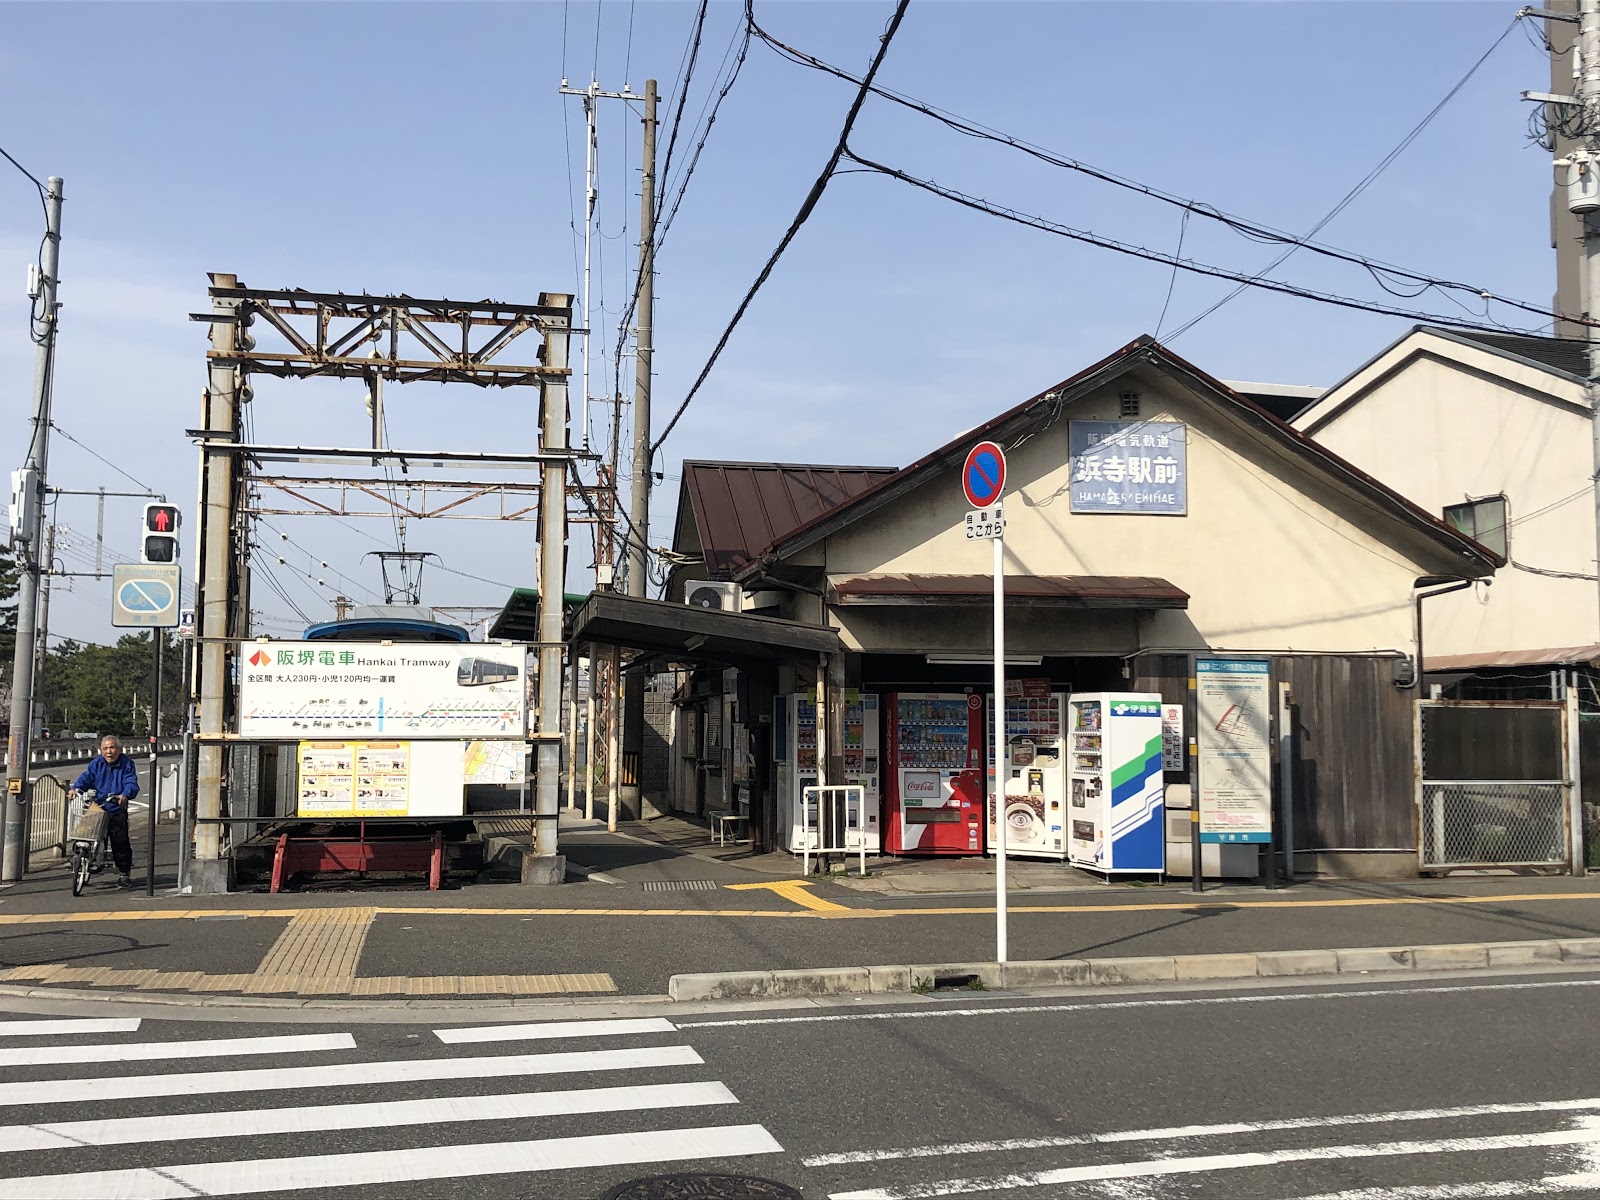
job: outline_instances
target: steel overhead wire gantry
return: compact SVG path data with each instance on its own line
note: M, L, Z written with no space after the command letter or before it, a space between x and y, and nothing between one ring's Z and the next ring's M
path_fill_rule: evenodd
M526 877L560 879L564 873L556 852L563 661L562 622L568 473L574 461L592 456L568 445L569 342L573 332L570 294L542 292L536 305L248 288L230 274L211 275L211 311L190 315L211 327L202 428L190 431L201 453L196 696L199 709L195 857L190 883L195 892L225 892L231 882L222 837L232 654L248 634L250 487L317 486L373 495L374 480L300 474L292 481L256 471L267 462L398 465L444 470L537 471L539 480L502 484L408 477L408 484L440 490L454 488L470 498L536 493L539 528L539 698L535 840ZM369 384L431 382L540 389L536 452L470 451L386 446L377 419L371 447L282 445L246 440L243 416L257 374L287 379L349 378ZM346 515L344 504L313 504L301 511ZM448 506L425 506L425 516L449 516ZM504 520L523 516L527 509L502 510Z

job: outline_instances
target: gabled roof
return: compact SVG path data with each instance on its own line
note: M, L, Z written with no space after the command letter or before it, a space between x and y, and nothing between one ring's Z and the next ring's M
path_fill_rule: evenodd
M843 505L815 517L763 548L757 565L771 565L827 537L909 492L931 473L957 470L973 443L987 438L1007 445L1056 421L1065 405L1114 380L1136 365L1151 365L1168 373L1199 395L1245 419L1315 471L1333 478L1409 525L1463 561L1463 567L1485 575L1505 562L1497 555L1275 417L1271 413L1144 335L1056 386L1004 412L870 487Z
M684 505L690 506L710 578L728 578L751 562L756 552L787 536L791 531L845 503L897 472L893 467L848 466L684 460L679 505L679 528L683 527Z
M1357 367L1291 419L1295 427L1313 436L1364 398L1372 389L1419 356L1430 355L1471 368L1490 370L1479 355L1504 360L1506 378L1587 414L1586 404L1572 386L1587 383L1587 343L1568 339L1508 333L1469 331L1418 324ZM1539 376L1548 377L1548 385Z
M1587 379L1587 341L1511 333L1453 330L1418 325L1421 330L1484 347L1501 356L1544 368L1561 375L1581 381Z

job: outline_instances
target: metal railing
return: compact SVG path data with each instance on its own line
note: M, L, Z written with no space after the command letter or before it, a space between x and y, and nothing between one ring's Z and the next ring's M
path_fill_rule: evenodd
M859 874L865 878L868 837L860 822L865 806L865 789L857 784L856 785L812 786L803 789L801 815L802 874L809 877L811 855L858 853L859 857Z
M1422 864L1430 869L1500 866L1562 866L1568 862L1567 785L1563 780L1531 781L1449 781L1427 780L1423 782Z
M30 752L30 766L43 766L90 761L98 751L99 743L94 739L64 739L66 740L35 741ZM148 743L145 738L129 738L123 742L123 750L135 758L141 758L147 753ZM182 737L158 739L158 754L174 753L182 748ZM0 748L0 769L9 769L8 753Z
M33 781L29 818L28 853L30 857L50 853L58 856L64 853L69 804L67 797L68 781L52 775L43 775Z

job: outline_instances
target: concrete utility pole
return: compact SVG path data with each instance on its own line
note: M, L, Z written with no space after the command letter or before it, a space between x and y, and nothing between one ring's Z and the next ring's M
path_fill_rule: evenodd
M196 822L190 883L195 894L222 894L230 890L229 863L222 853L222 794L228 748L220 742L225 732L225 699L229 672L230 588L235 457L228 453L209 452L203 458L199 555L198 670L194 684L198 699L200 740L196 764ZM206 440L229 441L235 438L239 413L236 364L229 359L212 359L204 410ZM213 296L210 333L212 351L231 355L238 345L240 300L232 297ZM234 274L211 274L213 287L237 288Z
M1592 323L1600 312L1600 213L1600 189L1595 185L1600 166L1600 0L1580 0L1579 17L1577 94L1581 105L1583 137L1581 159L1568 169L1582 181L1575 186L1569 182L1569 208L1580 213L1583 224L1583 313ZM1594 467L1594 494L1596 549L1596 568L1600 572L1600 327L1591 324L1586 327L1588 380L1586 390L1591 409L1592 460Z
M34 391L35 405L22 477L24 492L18 515L23 527L13 530L20 568L17 626L13 660L7 779L3 826L3 848L0 852L0 881L19 881L25 869L27 844L28 776L33 730L37 614L42 573L50 568L48 559L42 557L41 532L46 491L51 395L58 317L57 295L63 179L52 176L46 181L45 200L47 226L41 255L40 295L42 335L32 329L37 345Z
M522 883L560 884L565 878L565 858L557 853L562 744L561 717L563 698L563 619L566 552L566 462L557 458L542 465L539 525L538 679L537 760L534 843L531 852L523 856ZM542 433L541 451L556 454L567 450L568 388L564 374L541 380ZM568 308L567 318L545 318L544 366L554 371L568 368L571 295L541 294L539 304Z
M636 349L636 372L634 406L634 448L629 518L627 595L645 597L648 580L648 550L649 505L652 482L651 445L651 389L653 322L655 167L657 120L657 82L653 78L646 81L644 106Z

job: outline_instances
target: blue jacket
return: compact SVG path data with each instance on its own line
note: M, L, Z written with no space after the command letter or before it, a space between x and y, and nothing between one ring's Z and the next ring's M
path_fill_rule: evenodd
M121 753L114 762L108 762L99 754L77 778L72 785L73 789L80 791L93 787L102 806L108 812L120 811L123 806L109 802L111 797L120 795L129 801L137 796L140 790L135 763L126 753Z

